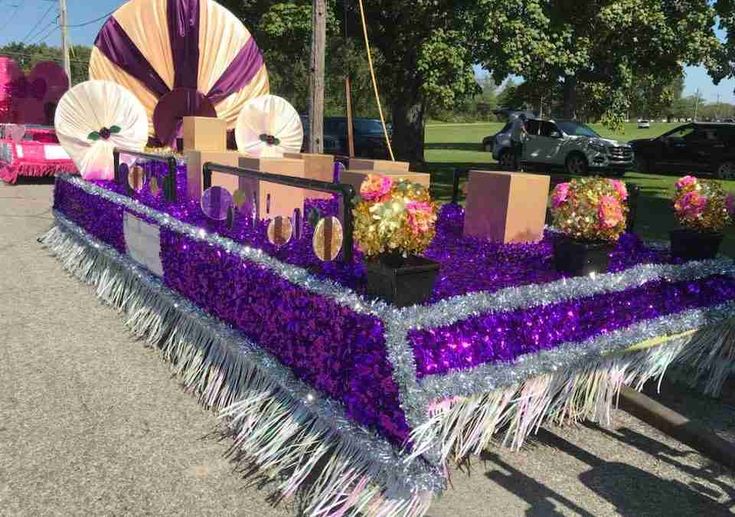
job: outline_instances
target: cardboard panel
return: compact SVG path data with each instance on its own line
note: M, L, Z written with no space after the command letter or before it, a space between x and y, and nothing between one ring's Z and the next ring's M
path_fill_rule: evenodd
M377 160L354 158L349 159L349 165L348 169L353 170L362 170L381 171L385 172L390 171L405 172L409 172L409 163L405 162L386 160Z
M240 178L238 187L243 190L248 200L254 199L256 204L255 209L258 219L269 219L277 216L292 217L295 209L303 210L305 195L304 189L286 186L260 180ZM239 164L241 168L291 176L305 177L305 165L303 160L283 158L259 158L240 157Z
M223 152L227 150L227 126L225 120L216 118L204 117L187 116L183 118L183 150L214 151L218 151Z
M426 173L412 172L384 171L366 170L350 170L343 171L340 182L352 185L358 194L362 183L369 174L377 174L391 176L395 181L403 179L420 184L428 188L430 187L430 174Z
M298 159L303 160L305 177L328 182L333 182L334 162L334 156L330 155L309 153L285 153L283 158L292 159ZM307 198L320 199L331 199L332 194L316 191L307 191L305 194Z
M468 193L465 215L464 235L485 238L489 240L506 243L515 242L531 242L541 240L543 234L545 217L550 181L549 176L501 171L473 171L469 172Z
M202 167L204 163L211 162L234 167L238 166L240 155L237 151L208 151L191 150L183 152L186 158L187 168L187 192L190 199L197 200L201 198L203 187ZM237 178L231 175L227 175L214 172L212 178L212 185L217 185L222 186L233 192L238 188Z

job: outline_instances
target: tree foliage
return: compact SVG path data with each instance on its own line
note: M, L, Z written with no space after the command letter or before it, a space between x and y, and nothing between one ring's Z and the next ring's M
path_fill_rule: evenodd
M61 48L49 46L44 43L38 44L26 44L18 42L13 42L1 47L0 48L0 55L6 55L14 59L26 74L39 62L46 61L53 61L63 66ZM88 71L91 48L87 46L79 45L74 45L70 50L71 76L72 84L76 84L88 80Z
M683 65L703 63L713 67L721 45L713 30L716 10L705 0L646 0L592 0L584 2L569 0L481 0L488 13L498 13L496 23L483 23L480 41L482 62L498 82L510 74L522 75L530 83L558 83L563 85L565 116L574 116L579 112L598 117L611 126L618 126L630 108L634 92L644 83L648 104L665 103L672 93L670 85L681 74Z

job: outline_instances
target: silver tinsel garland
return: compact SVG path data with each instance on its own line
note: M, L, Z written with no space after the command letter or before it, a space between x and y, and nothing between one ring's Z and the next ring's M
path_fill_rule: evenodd
M91 237L60 214L56 214L57 224L40 241L60 259L66 269L81 280L95 286L99 298L125 313L127 325L136 336L159 348L164 358L170 362L188 389L195 393L204 406L219 411L236 437L233 451L252 459L263 472L278 480L281 491L288 496L300 489L314 516L326 507L344 508L348 515L371 509L386 515L416 516L424 514L433 494L443 491L446 482L441 471L421 460L409 461L407 455L398 451L378 435L357 425L345 417L340 404L320 396L298 379L272 356L233 329L213 318L184 298L165 287L160 280L117 251ZM321 459L327 460L326 467L315 470Z
M384 322L387 351L393 367L394 378L399 388L401 406L411 427L415 429L430 422L430 405L436 400L481 393L518 384L542 374L585 367L585 362L593 362L602 354L624 349L650 337L675 334L681 331L702 328L733 316L733 307L729 304L715 308L690 311L677 315L644 322L626 329L593 339L586 343L569 343L553 350L523 357L511 364L479 366L466 371L428 377L418 382L414 354L408 339L409 330L441 327L488 312L518 310L593 295L621 291L662 279L673 282L699 279L718 274L735 276L735 267L730 260L711 260L680 265L656 264L639 265L619 273L560 280L545 284L503 289L494 293L479 292L450 298L431 305L398 309L380 301L366 300L351 290L334 282L314 277L303 268L282 262L259 250L182 222L131 199L87 182L75 176L60 176L58 181L67 181L91 194L97 195L150 219L163 226L198 240L204 241L267 268L291 282L307 290L329 298L359 313L371 314ZM683 363L686 356L706 385L709 392L715 392L735 365L733 346L728 340L709 355L685 355L678 361ZM428 454L427 459L438 462L436 454Z

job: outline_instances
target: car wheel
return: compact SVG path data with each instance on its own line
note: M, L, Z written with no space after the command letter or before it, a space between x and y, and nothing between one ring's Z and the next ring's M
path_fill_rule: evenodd
M726 180L731 180L735 179L735 162L731 161L727 161L720 164L717 169L716 174L716 178Z
M582 176L587 175L589 169L587 160L585 156L581 154L577 153L571 153L567 158L565 162L565 167L566 171L569 175L573 175Z
M501 151L501 152L498 158L498 163L502 168L507 169L511 169L514 164L513 155L508 149Z

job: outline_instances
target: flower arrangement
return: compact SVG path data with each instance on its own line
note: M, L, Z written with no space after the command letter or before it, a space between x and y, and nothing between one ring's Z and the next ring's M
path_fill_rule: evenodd
M701 232L719 233L730 223L735 215L735 199L732 194L726 194L719 184L711 180L700 180L693 176L689 175L676 180L673 204L675 216L680 225L684 228Z
M554 224L561 232L574 239L585 241L617 241L625 231L628 208L626 202L628 194L625 184L619 180L600 178L579 178L556 186L551 195L551 208Z
M437 207L430 197L428 190L421 185L402 180L394 181L392 177L370 174L363 182L353 212L355 219L354 236L360 248L366 256L373 257L383 254L399 253L403 256L422 253L429 245L435 236L435 227L437 216Z

